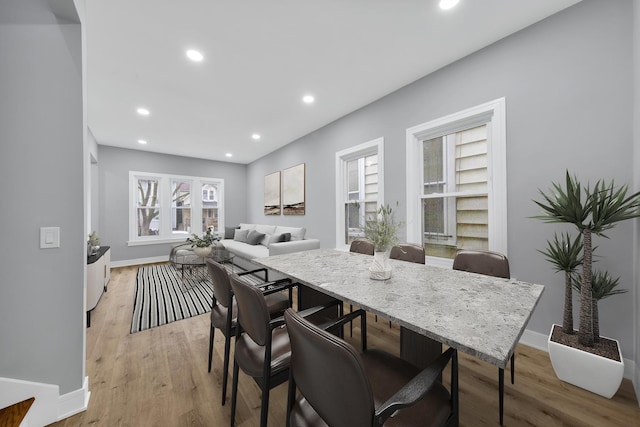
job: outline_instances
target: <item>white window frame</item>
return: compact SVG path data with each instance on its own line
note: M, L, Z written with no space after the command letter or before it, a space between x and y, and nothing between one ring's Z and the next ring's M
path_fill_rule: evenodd
M335 168L336 176L336 235L335 248L341 250L348 250L349 246L344 243L345 227L345 205L348 201L347 198L348 182L347 163L352 160L367 156L374 155L378 155L378 189L377 208L384 204L384 138L381 137L376 139L336 152L336 164ZM362 190L364 193L364 182L361 182ZM364 203L362 207L364 210Z
M129 239L126 245L133 246L183 242L191 233L173 233L171 223L171 181L178 181L189 182L191 187L191 215L192 233L202 234L199 229L202 219L202 184L212 184L218 186L218 230L224 230L224 179L216 178L175 175L134 171L129 171ZM137 236L137 183L138 179L158 180L158 192L160 215L159 235L150 236ZM194 229L194 224L198 224L198 230Z
M434 120L406 129L406 160L407 218L406 223L407 241L422 245L421 227L421 198L423 192L422 173L422 141L451 134L459 131L486 124L487 130L488 189L489 201L488 209L489 231L489 249L507 255L507 205L506 142L506 100L504 97ZM425 257L428 264L451 268L453 260L431 256Z

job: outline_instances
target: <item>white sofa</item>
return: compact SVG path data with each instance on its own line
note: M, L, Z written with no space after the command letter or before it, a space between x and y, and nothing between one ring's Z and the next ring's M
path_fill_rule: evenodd
M253 268L255 267L242 261L250 261L251 259L300 251L320 248L320 241L317 239L305 239L306 229L301 227L288 227L272 225L255 224L241 223L239 228L234 229L234 238L227 238L230 231L225 232L225 239L220 240L224 247L235 255L234 263L244 268ZM254 239L251 243L246 241L247 233L254 230ZM290 237L290 241L283 241L283 234L286 238L287 233ZM260 237L259 241L255 241L255 237ZM260 233L264 235L262 237L255 233Z

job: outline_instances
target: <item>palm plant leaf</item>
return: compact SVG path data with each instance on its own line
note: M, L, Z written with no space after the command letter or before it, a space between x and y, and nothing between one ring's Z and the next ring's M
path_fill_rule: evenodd
M605 231L612 228L615 223L629 219L640 217L640 192L635 193L627 197L628 186L624 185L616 189L613 179L608 186L602 181L598 181L595 186L593 192L588 195L588 202L591 212L592 231L600 236Z
M576 268L582 264L583 260L582 252L583 248L582 235L579 233L575 239L572 239L568 232L560 235L560 239L555 233L553 241L547 241L547 247L543 250L539 250L554 267L555 271L564 271L568 273L574 272Z
M608 272L594 271L591 282L592 294L592 298L597 301L598 301L611 296L628 292L628 289L615 289L619 284L619 277L614 279ZM581 291L582 277L579 273L572 275L572 285L575 290L579 292Z
M547 195L542 190L538 190L545 201L533 201L543 210L543 214L532 217L546 222L557 223L570 223L576 225L580 231L583 229L585 221L588 217L589 212L582 203L582 187L579 181L574 176L573 179L567 170L566 172L565 183L566 189L556 183L552 183L552 195Z

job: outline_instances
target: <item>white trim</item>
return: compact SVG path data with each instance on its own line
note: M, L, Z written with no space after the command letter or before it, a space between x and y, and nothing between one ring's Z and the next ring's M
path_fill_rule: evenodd
M384 138L381 137L337 152L336 151L335 173L336 191L335 189L336 201L336 233L335 248L343 250L348 249L346 245L342 243L345 232L344 227L345 223L344 212L344 206L347 201L344 198L346 194L346 165L348 161L356 159L360 157L377 154L378 158L378 192L377 203L380 207L384 202Z
M47 384L7 378L0 378L0 409L35 396L35 400L20 426L41 426L48 425L86 410L91 396L88 387L88 377L85 377L81 388L60 396L58 385Z
M520 339L519 343L548 353L548 345L547 343L549 335L526 329ZM637 367L635 363L632 359L624 358L624 378L632 380L639 375ZM517 357L516 359L516 371L517 369Z
M190 234L186 234L183 236L172 238L159 238L151 240L151 239L127 241L127 246L138 246L151 245L173 243L182 243L186 242L186 238L190 236Z
M487 134L488 146L487 150L489 177L489 191L492 201L489 206L489 249L503 253L507 256L507 227L495 225L507 225L506 158L506 101L504 97L406 129L406 188L407 218L406 222L407 242L422 244L420 219L421 211L419 200L422 193L420 186L422 173L421 168L422 159L421 142L426 139L430 139L482 124L487 124Z
M136 265L140 265L156 263L165 262L169 261L169 254L165 255L153 257L143 258L125 260L115 261L111 261L111 267L114 268L124 267Z

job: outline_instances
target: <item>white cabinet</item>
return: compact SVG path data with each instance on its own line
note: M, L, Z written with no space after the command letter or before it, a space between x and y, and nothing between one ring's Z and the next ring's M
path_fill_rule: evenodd
M107 285L110 279L110 247L104 246L99 249L98 253L87 258L87 283L85 307L87 314L87 327L90 327L90 313L96 306L103 292L107 290Z

